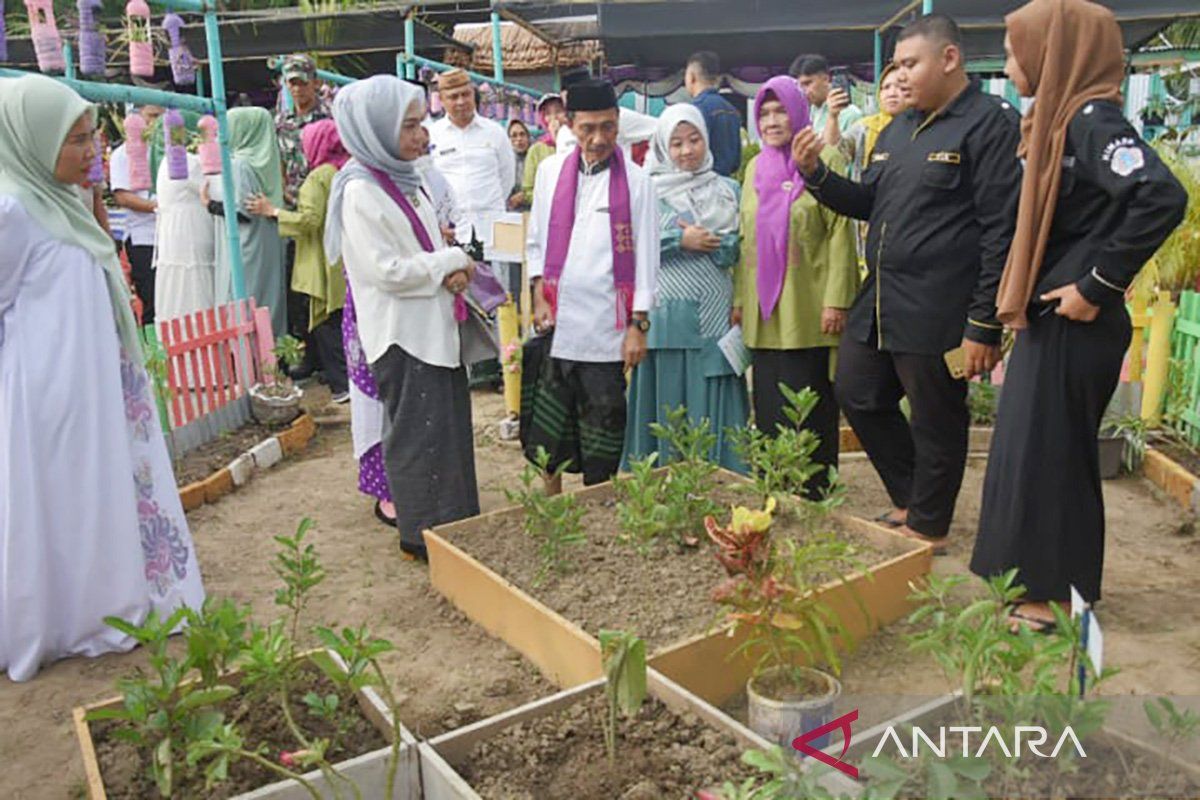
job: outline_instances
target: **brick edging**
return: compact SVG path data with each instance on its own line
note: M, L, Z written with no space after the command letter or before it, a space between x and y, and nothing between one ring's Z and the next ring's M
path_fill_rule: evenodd
M316 424L309 414L303 413L286 429L275 435L263 440L236 458L225 467L211 474L208 478L180 487L179 494L184 510L191 511L207 503L212 503L250 481L256 470L268 468L306 449L316 430Z
M1161 489L1186 511L1200 510L1200 479L1164 453L1151 447L1147 447L1142 466L1142 475Z
M974 453L982 452L989 452L993 430L992 426L971 426L969 433L969 452ZM842 426L839 431L840 437L840 453L855 453L863 451L863 447L851 427L847 426Z

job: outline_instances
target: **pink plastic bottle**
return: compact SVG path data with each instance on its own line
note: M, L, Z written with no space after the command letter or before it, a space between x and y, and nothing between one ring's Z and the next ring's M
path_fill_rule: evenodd
M52 0L26 0L25 4L27 8L32 37L39 69L43 72L65 72L65 64L62 51L62 41L55 20Z
M165 16L162 26L167 33L170 40L169 57L174 83L178 86L190 86L195 84L195 60L186 43L182 38L181 32L184 22L180 16L172 13Z
M126 138L125 144L129 167L130 190L135 191L150 190L152 183L150 173L147 144L144 138L146 123L140 114L135 113L127 116L124 121Z
M101 76L105 75L106 57L106 45L105 38L95 19L95 10L102 6L101 0L78 0L77 7L79 14L78 48L80 72L88 76Z
M202 141L199 147L199 155L202 171L206 175L216 175L221 174L222 170L221 152L218 140L218 124L216 118L210 115L203 116L198 124L201 133Z
M432 116L437 116L442 114L444 109L441 101L440 94L435 88L430 91L430 103L429 114Z
M150 10L145 0L130 0L126 6L126 19L129 44L130 72L133 76L151 78L154 74L154 56L150 18Z
M479 86L479 106L478 111L482 116L495 119L494 106L494 96L492 88L490 84L484 83Z
M187 147L188 135L181 113L176 109L168 109L163 116L163 127L165 151L165 158L168 168L168 175L171 180L187 180L189 171L186 145Z

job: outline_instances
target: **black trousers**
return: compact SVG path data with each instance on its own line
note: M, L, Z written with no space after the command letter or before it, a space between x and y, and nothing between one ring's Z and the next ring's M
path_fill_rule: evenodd
M795 391L808 387L817 393L818 401L802 427L819 436L820 444L813 456L814 461L826 467L824 472L810 480L802 492L807 499L818 499L829 484L830 468L836 468L839 454L839 413L833 386L829 378L831 349L826 347L790 350L770 350L756 349L752 351L753 371L752 375L753 405L756 425L760 430L773 434L779 425L790 426L791 422L785 414L786 400L779 388L780 383Z
M348 378L342 332L343 311L339 309L330 314L324 321L311 330L308 336L308 346L306 352L311 350L314 354L316 367L321 370L333 394L339 394L348 390Z
M133 245L130 241L126 241L124 245L125 251L131 267L131 276L136 292L142 303L143 310L142 317L142 325L148 325L155 321L155 272L153 268L154 245Z
M295 260L295 240L286 238L285 262L286 312L287 333L292 336L306 343L304 358L304 366L315 369L316 357L309 335L308 323L309 315L309 296L293 291L292 284Z
M1073 322L1053 314L1030 317L1029 327L1018 334L1005 376L983 490L981 516L970 569L985 578L1018 567L1018 582L1025 586L1029 601L1068 600L1073 585L1089 603L1100 599L1105 543L1105 518L1097 439L1098 430L1118 381L1131 334L1129 317L1123 306L1104 307L1092 323Z
M838 401L897 508L907 509L909 528L931 537L945 536L949 530L966 463L969 427L966 381L952 378L942 356L886 352L844 336L840 345L835 384ZM910 404L911 422L903 416L898 402L907 395Z

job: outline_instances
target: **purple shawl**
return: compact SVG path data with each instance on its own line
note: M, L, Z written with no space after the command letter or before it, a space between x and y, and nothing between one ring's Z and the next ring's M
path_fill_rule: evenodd
M610 162L609 215L613 256L613 276L617 294L616 329L624 329L631 318L636 276L636 262L631 217L630 190L622 151L618 146L613 152ZM543 280L543 294L557 315L557 291L567 256L576 215L575 208L582 150L577 146L565 159L555 188L549 222Z
M769 320L781 294L788 264L791 204L803 193L805 184L792 159L790 142L783 147L769 147L764 143L756 165L755 182L758 204L756 221L757 235L757 290L763 320ZM769 95L782 103L787 112L794 135L811 124L808 99L790 76L773 77L760 88L754 102L754 120L757 127L761 107Z

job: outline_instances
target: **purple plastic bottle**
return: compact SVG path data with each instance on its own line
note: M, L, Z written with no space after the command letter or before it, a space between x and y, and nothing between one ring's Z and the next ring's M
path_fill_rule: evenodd
M165 159L168 170L168 175L171 180L186 180L188 176L187 144L188 134L181 113L176 109L168 109L163 116L163 127L165 143Z
M104 76L106 69L106 44L104 34L100 31L95 18L95 9L101 8L101 0L78 0L77 7L79 14L78 50L79 54L79 64L81 73L88 76Z
M165 16L162 26L170 38L169 57L174 83L178 86L187 86L194 85L196 81L195 73L196 69L194 58L188 46L182 37L181 32L184 22L180 16L172 13Z

